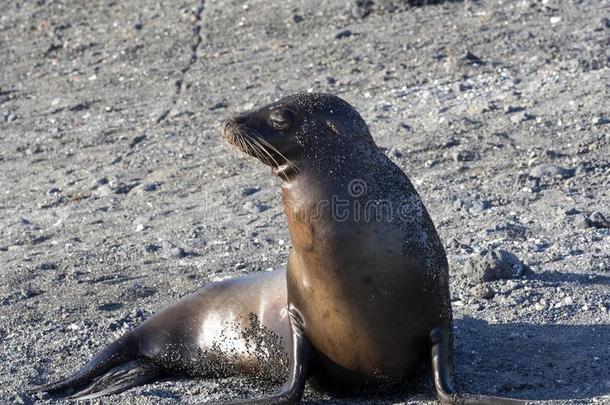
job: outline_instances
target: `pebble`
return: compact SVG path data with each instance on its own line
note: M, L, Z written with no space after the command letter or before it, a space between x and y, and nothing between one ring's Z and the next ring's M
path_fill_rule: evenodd
M350 0L350 13L353 18L360 20L365 18L371 11L372 6L373 2L369 0Z
M92 188L96 188L100 186L105 185L109 183L109 181L106 177L102 177L102 178L95 179L92 185Z
M525 111L525 108L521 106L514 106L508 105L504 107L504 110L505 114L510 114L518 112Z
M521 111L511 115L510 119L512 123L516 124L534 119L535 119L535 116L526 112L527 111Z
M590 215L588 219L590 224L590 226L597 228L610 228L610 220L607 219L601 212L597 211L595 211Z
M259 191L260 191L260 188L258 187L253 187L249 186L242 189L242 196L246 197L247 196L254 194Z
M487 300L491 299L495 296L495 292L493 288L489 285L477 284L471 289L471 293L475 296L479 298L487 299Z
M472 214L477 214L492 207L490 200L477 200L470 197L457 198L453 203L453 208L456 210L463 210L467 211Z
M599 126L604 125L610 123L610 119L600 115L601 116L597 116L592 119L592 124L596 126Z
M541 191L540 183L540 179L538 178L528 178L530 179L526 180L525 185L532 193L537 193Z
M31 286L27 286L26 288L22 289L20 293L21 297L26 299L31 298L39 294L39 293L32 289Z
M403 152L397 147L393 147L389 150L388 155L396 158L400 158L404 156Z
M568 219L570 220L567 221L572 224L575 228L579 228L582 229L590 227L591 224L589 218L585 215L580 214Z
M106 303L98 306L97 309L101 311L106 311L108 312L117 310L123 307L123 304L115 302L109 302L111 303Z
M154 253L160 250L161 248L161 246L151 243L144 245L144 248L147 253Z
M301 15L297 14L293 14L292 19L293 22L298 24L299 23L303 21L304 19Z
M478 65L484 65L485 63L480 57L469 51L468 51L462 56L461 60L469 64L477 66Z
M142 142L146 139L146 135L144 134L140 134L142 135L135 136L131 141L129 145L130 148L132 148L136 146L138 144Z
M221 102L217 102L210 107L209 110L212 111L216 110L223 109L227 108L229 106L226 102L220 101Z
M338 31L335 35L335 39L340 39L347 38L353 35L351 31L352 30L346 29Z
M183 258L189 255L187 253L183 248L179 247L174 247L169 250L170 257L177 259Z
M151 287L146 287L139 284L135 284L125 289L121 294L121 298L132 301L139 299L146 298L156 293L158 289Z
M474 255L467 259L464 265L464 272L469 282L473 285L483 282L493 281L503 279L509 279L521 276L531 271L517 256L503 249L496 249L491 251L482 251L481 253Z
M57 263L53 262L42 262L38 267L38 269L43 270L54 270L58 268L58 267Z
M467 149L459 149L461 150L454 151L452 155L454 160L457 162L468 162L476 160L478 158L478 154L475 150Z
M550 177L556 177L565 179L574 176L576 170L572 169L564 168L554 164L543 164L536 166L530 170L530 176L535 178Z
M37 392L35 395L38 400L47 400L51 398L49 393L44 391L42 392Z
M138 194L141 194L147 192L152 192L157 190L160 184L156 183L142 183L135 187L134 187L133 191Z
M251 201L247 201L243 206L243 209L248 212L255 214L259 214L267 209L267 207L261 204L255 203Z

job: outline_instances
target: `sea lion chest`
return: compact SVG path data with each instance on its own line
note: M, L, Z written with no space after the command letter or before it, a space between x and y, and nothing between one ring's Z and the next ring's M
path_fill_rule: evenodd
M293 244L287 268L288 301L300 310L305 321L305 332L320 357L316 374L323 380L338 379L332 385L346 385L401 380L422 354L427 332L438 319L439 308L434 295L433 282L420 260L411 260L405 253L405 231L391 222L367 220L363 217L354 216L354 200L339 192L310 187L307 194L301 189L284 189L283 200Z

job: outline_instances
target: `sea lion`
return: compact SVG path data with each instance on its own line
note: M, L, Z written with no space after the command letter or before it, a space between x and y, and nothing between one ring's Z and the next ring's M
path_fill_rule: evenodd
M241 404L298 404L307 380L319 389L338 395L359 393L400 392L423 360L430 362L438 400L447 404L520 404L524 401L492 397L458 395L454 384L452 352L452 316L448 284L448 267L444 249L423 203L406 175L377 148L361 115L344 100L329 94L295 94L252 112L230 117L222 130L228 142L267 165L282 180L282 200L293 245L286 270L213 284L178 302L107 347L72 377L37 389L49 391L76 389L81 399L118 392L154 379L165 369L207 376L260 372L266 367L280 367L288 356L288 379L277 394L267 398L236 401ZM255 351L247 348L253 332L267 334Z

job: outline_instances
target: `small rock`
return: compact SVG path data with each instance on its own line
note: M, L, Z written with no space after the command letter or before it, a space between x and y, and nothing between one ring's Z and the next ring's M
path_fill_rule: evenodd
M477 214L483 211L491 208L491 202L487 200L475 200L477 201L473 201L471 207L467 210L472 214Z
M448 149L460 145L460 141L456 138L452 137L448 139L442 146L444 149Z
M177 259L183 258L189 255L187 253L183 248L179 247L174 247L169 250L170 257Z
M134 187L133 191L138 194L141 194L147 192L152 192L157 190L159 186L159 183L143 183L139 185L135 187Z
M140 184L139 182L126 183L120 182L110 187L111 188L113 193L116 194L127 194L134 188Z
M485 62L479 57L473 53L469 51L467 51L462 57L461 59L462 61L475 66L480 65L485 65Z
M592 124L596 126L599 126L604 125L610 123L610 119L600 115L601 116L597 116L592 119Z
M606 219L604 215L601 212L597 211L591 214L588 219L590 223L590 226L592 226L596 228L610 228L610 220Z
M464 267L464 271L469 282L473 285L479 284L482 281L486 282L504 279L509 279L521 276L531 271L517 256L505 250L500 249L496 249L491 251L484 251L477 255L472 256L466 260Z
M400 158L404 156L404 155L400 149L401 148L395 147L393 147L389 150L388 155L396 158Z
M146 298L156 293L158 289L151 287L146 287L139 284L134 284L121 293L121 298L126 300L133 301L139 299Z
M243 205L243 209L248 212L255 214L259 214L267 209L267 207L261 204L257 204L251 201L248 201Z
M456 199L453 203L453 208L456 210L464 210L469 212L472 214L477 214L483 211L488 209L492 206L490 200L476 200L471 197L465 197Z
M131 148L135 147L138 144L142 142L146 139L146 134L142 134L133 138L130 143L129 146Z
M162 109L155 111L149 115L150 118L154 120L157 124L161 123L168 115L170 111L169 109Z
M540 179L531 177L525 182L525 186L529 188L532 193L537 193L541 191L540 184Z
M552 16L554 17L550 17L550 23L554 25L554 24L558 24L563 19L559 16Z
M52 194L56 194L61 192L61 189L60 189L56 187L51 187L48 191L47 189L47 194L51 195Z
M225 102L221 101L216 103L210 107L209 108L210 111L218 110L220 109L224 109L228 107L228 104Z
M553 164L542 164L537 166L530 170L530 176L536 178L549 177L568 178L574 176L576 170L561 167Z
M369 0L349 0L349 10L352 17L359 20L363 19L368 16L371 11L373 5L373 1Z
M521 111L511 115L510 119L512 123L516 124L534 119L535 117L534 115L530 114L525 111Z
M477 298L487 299L487 300L491 299L495 296L495 292L493 288L491 286L480 284L476 284L471 290L474 296L479 297Z
M298 24L299 23L303 21L304 19L301 15L295 14L293 14L292 19L293 22Z
M154 253L160 250L161 248L161 246L151 243L144 245L144 248L147 253Z
M43 270L54 270L58 268L58 267L57 263L53 262L42 262L38 267L38 269Z
M506 114L510 114L518 112L525 111L525 108L520 106L515 106L507 105L506 107L505 105L504 111Z
M249 187L245 187L242 191L242 196L246 197L247 196L254 194L259 191L261 190L259 189L261 188L257 187L247 186Z
M50 399L50 395L48 392L40 391L42 392L37 392L35 395L38 400L44 401Z
M100 186L105 185L109 183L109 181L106 177L102 177L102 178L95 179L92 186L95 188Z
M462 150L455 151L453 154L453 159L457 162L468 162L476 160L478 158L478 154L475 150L465 149L460 149Z
M36 291L31 288L31 286L27 286L27 287L21 290L20 294L22 298L28 299L40 294Z
M108 311L108 312L117 310L123 307L123 304L115 302L110 302L112 303L106 303L101 305L97 307L98 310L103 311Z
M591 225L589 218L588 219L586 215L579 214L571 218L569 222L576 228L578 228L582 229L590 227Z
M339 31L335 34L335 39L340 39L347 38L353 35L353 33L348 29L344 29Z
M137 232L141 232L148 228L147 226L141 223L140 223L136 225L135 230Z

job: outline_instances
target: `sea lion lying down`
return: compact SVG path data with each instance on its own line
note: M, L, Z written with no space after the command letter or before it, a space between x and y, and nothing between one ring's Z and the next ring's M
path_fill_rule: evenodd
M227 120L223 132L228 142L272 168L272 172L282 180L282 200L293 245L286 269L213 283L172 305L109 345L74 375L54 383L37 387L33 391L72 392L75 398L88 399L115 393L155 380L159 375L176 372L207 377L250 374L286 379L285 383L274 397L237 401L246 404L291 404L300 402L306 380L321 390L338 395L401 392L421 362L430 362L438 400L450 404L520 404L525 402L492 397L458 395L454 384L452 356L452 323L446 255L429 215L407 176L378 149L358 112L342 99L328 94L298 94Z

